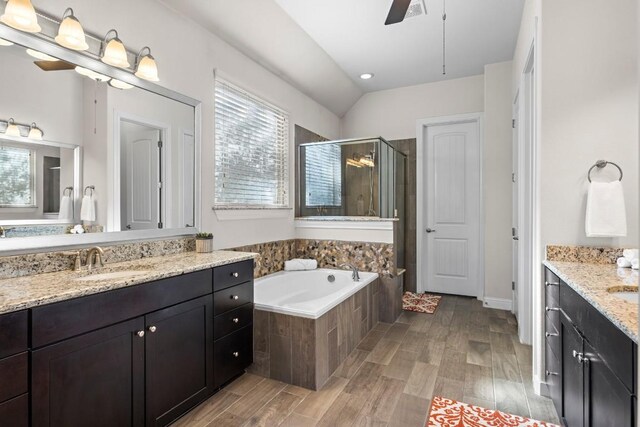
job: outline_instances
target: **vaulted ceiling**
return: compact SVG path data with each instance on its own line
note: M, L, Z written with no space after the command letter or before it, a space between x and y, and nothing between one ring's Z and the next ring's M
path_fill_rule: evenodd
M486 64L510 60L514 52L524 0L446 0L446 53L447 75L442 74L443 33L442 24L443 0L425 0L428 14L406 19L401 23L385 27L384 22L392 0L161 0L166 4L222 38L341 117L366 92L387 89L468 76L482 74ZM374 78L364 81L358 77L363 73L374 73Z

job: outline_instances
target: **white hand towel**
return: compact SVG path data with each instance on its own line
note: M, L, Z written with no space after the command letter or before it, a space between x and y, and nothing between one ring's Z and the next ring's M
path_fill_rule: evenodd
M624 257L619 257L617 260L617 266L621 268L629 268L632 266L632 262L626 258Z
M632 264L631 267L633 270L637 270L639 269L639 265L640 263L638 259L634 259L636 260L633 260L631 264Z
M81 211L80 216L82 221L95 221L95 203L92 196L88 195L85 195L82 200Z
M612 182L592 182L589 187L587 201L585 224L586 237L623 237L627 235L626 215L623 189L620 181Z
M313 270L317 268L317 261L310 259L294 259L285 261L285 271L294 271Z
M623 257L627 259L630 262L636 259L640 258L640 251L637 249L624 249L623 252Z
M73 205L71 197L65 195L62 198L60 203L58 219L61 220L69 220L73 219Z

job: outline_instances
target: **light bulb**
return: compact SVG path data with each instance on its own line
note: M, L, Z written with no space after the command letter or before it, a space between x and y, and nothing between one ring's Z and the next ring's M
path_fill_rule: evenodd
M10 119L9 119L7 123L7 127L5 131L6 136L20 137L21 135L19 128L15 123L14 119L12 118Z
M58 35L55 37L55 41L62 46L66 47L73 50L82 51L87 50L89 47L87 43L84 31L80 23L73 13L72 9L68 8L63 15L63 18L58 30Z
M110 30L105 37L103 44L103 51L101 57L102 62L106 63L113 66L123 68L128 68L130 65L128 61L126 50L122 42L118 37L116 30ZM108 38L112 32L114 34L112 38Z
M41 31L41 28L37 22L37 16L34 8L30 1L31 0L9 0L5 8L4 14L0 17L0 21L13 28L30 33L36 33Z
M144 47L138 55L136 63L136 68L135 75L140 78L150 81L159 81L157 65L154 58L151 54L149 47ZM142 55L145 50L146 50L148 54Z
M43 134L42 130L38 128L35 122L31 124L30 129L28 136L28 138L36 140L42 140L43 138Z

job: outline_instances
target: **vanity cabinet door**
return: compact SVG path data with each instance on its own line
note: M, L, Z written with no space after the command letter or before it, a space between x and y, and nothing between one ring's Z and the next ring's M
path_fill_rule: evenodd
M144 336L140 336L144 328L144 319L140 317L41 348L32 352L32 425L53 427L144 426Z
M145 317L146 329L146 417L148 426L167 425L178 417L213 393L213 297L209 295L149 314Z
M583 365L578 356L583 353L583 338L575 329L569 320L565 317L561 315L562 353L562 386L563 408L563 417L567 427L584 427L584 380Z

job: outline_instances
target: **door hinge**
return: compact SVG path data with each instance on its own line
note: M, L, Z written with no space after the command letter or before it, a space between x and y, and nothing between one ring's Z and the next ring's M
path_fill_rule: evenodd
M515 237L517 234L517 229L514 227L512 227L512 237Z
M516 174L514 173L512 173L512 177L511 178L513 183L517 182L516 181Z
M512 290L515 290L515 283L516 282L512 281Z
M158 148L163 148L163 142L160 140L159 139L157 146L158 144Z
M515 129L516 125L516 120L514 119L512 119L512 128Z
M161 229L163 228L163 223L161 222L158 223L158 228Z

